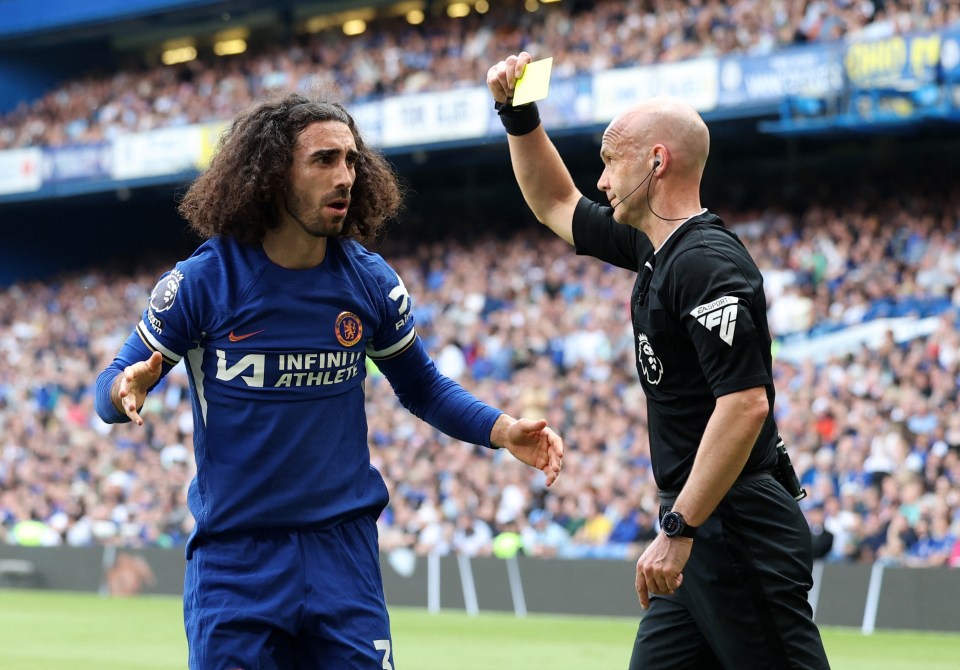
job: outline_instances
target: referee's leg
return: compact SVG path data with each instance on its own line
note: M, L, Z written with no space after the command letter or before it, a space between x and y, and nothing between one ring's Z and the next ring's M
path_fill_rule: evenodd
M720 669L721 665L713 653L689 611L676 596L665 596L651 595L650 606L640 623L634 644L629 670L699 670Z
M712 518L719 523L718 533L709 539L709 555L698 554L701 573L684 597L694 617L700 623L723 668L823 670L829 668L819 631L813 620L808 594L811 585L812 551L808 526L797 504L779 484L772 480L762 480L735 486L720 504Z

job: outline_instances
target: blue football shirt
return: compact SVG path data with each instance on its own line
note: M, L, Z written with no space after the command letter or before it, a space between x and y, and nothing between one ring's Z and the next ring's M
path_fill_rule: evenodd
M158 350L164 357L164 372L182 359L186 364L192 389L197 474L189 490L189 506L197 522L195 536L260 528L320 527L367 511L378 514L387 502L388 493L380 474L370 464L364 403L365 356L382 361L400 354L417 341L410 297L396 272L379 256L351 240L329 239L325 262L311 269L289 270L271 263L262 248L248 247L227 238L213 238L159 280L135 332L105 374L110 376ZM498 413L476 401L479 431L489 430Z

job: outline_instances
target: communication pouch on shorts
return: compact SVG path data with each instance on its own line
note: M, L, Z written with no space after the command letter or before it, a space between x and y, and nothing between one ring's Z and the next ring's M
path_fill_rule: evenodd
M785 444L781 436L778 434L776 443L777 461L774 471L774 477L790 494L797 502L807 496L805 489L801 488L799 480L786 449Z

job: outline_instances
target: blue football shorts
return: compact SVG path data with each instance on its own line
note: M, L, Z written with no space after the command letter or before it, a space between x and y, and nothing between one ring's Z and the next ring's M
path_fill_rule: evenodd
M284 530L237 533L198 541L186 566L184 597L184 621L189 650L189 667L193 670L281 670L334 668L340 670L392 670L394 666L388 615L384 600L375 520L368 515L325 530L303 532Z

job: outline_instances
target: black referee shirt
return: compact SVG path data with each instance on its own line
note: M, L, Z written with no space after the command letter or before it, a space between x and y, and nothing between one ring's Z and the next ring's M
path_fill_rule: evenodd
M726 229L718 216L705 211L680 224L655 255L650 240L635 228L614 222L612 209L582 198L572 219L576 253L590 256L638 273L630 303L637 356L637 368L647 398L651 458L655 480L662 491L679 491L690 474L694 458L717 397L752 387L765 386L771 409L774 405L771 346L761 273L736 235ZM775 444L777 432L771 411L743 472L772 468L776 462Z

